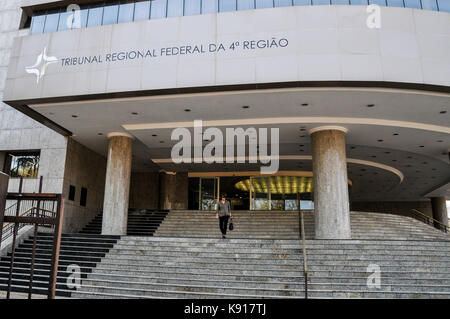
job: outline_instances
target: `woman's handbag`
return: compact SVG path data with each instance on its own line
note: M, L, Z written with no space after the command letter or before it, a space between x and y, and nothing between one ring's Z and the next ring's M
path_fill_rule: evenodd
M233 220L231 218L229 226L229 230L232 231L234 228Z

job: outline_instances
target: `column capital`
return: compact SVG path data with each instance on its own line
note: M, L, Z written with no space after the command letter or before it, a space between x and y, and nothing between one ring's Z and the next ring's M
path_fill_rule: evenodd
M318 126L320 127L316 127L309 130L308 132L311 136L314 133L321 131L328 130L332 130L341 131L345 133L345 135L348 131L348 129L344 127L340 126Z
M107 137L108 139L112 137L118 136L130 138L130 139L134 140L134 138L131 134L124 132L109 132L107 135Z

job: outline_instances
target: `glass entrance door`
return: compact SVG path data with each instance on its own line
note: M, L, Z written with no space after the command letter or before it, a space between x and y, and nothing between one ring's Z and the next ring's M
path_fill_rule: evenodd
M219 199L220 185L219 181L219 177L203 177L199 179L199 190L200 188L199 197L199 210L215 210L217 202Z

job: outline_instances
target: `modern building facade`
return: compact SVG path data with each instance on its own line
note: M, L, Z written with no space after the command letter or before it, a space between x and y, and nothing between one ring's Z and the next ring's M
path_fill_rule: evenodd
M350 211L371 211L406 215L415 209L448 224L445 202L450 196L450 6L447 0L356 1L240 0L67 1L16 0L0 2L0 159L1 169L11 175L9 191L17 190L20 176L25 176L24 189L37 192L39 177L43 176L44 192L64 193L65 201L64 231L79 231L99 212L103 212L102 234L125 235L128 209L212 210L220 193L227 192L234 210L291 210L314 209L316 214L316 238L350 238ZM209 164L202 152L213 140L206 131L210 127L225 137L227 128L247 130L248 138L237 142L229 161L226 145L219 153L221 160ZM183 128L192 135L191 163L174 163L172 151L178 140L171 138L175 128ZM268 175L260 172L267 163L253 162L247 152L239 161L237 149L243 144L247 151L258 143L257 154L270 155L279 149L279 170ZM268 153L263 151L261 134L251 135L252 129L256 132L279 130L279 138L269 143ZM203 128L199 133L195 120L201 120ZM381 5L379 10L367 8L369 4Z

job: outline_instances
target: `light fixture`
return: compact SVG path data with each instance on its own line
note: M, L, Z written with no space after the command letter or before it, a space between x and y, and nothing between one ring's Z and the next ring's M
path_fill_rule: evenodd
M138 112L133 112L130 114L134 115L138 115Z
M184 109L185 112L191 112L191 109Z
M248 109L250 107L247 105L242 106L243 109Z
M370 108L375 106L375 104L369 104L366 106Z
M76 115L72 115L73 118L77 118L79 116Z

